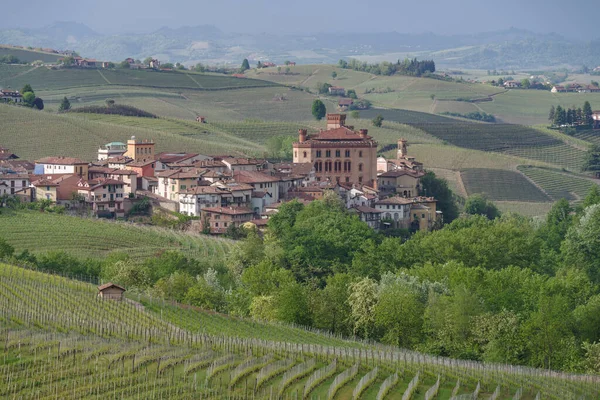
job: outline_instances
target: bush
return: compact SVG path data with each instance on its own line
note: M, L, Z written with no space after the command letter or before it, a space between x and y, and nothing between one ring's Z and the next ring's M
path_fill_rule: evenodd
M108 107L98 106L87 106L68 110L69 112L76 113L88 113L97 114L118 115L135 117L154 118L159 118L155 115L147 112L137 108L131 106L123 105L113 105Z

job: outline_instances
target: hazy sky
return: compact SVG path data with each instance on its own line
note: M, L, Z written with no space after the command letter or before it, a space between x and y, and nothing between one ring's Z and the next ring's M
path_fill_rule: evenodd
M98 0L30 0L24 1L0 0L0 28L16 27L24 20L27 27L44 26L56 21L74 21L83 23L100 33L110 33L152 31L163 26L177 27L187 25L212 24L227 32L266 32L270 33L395 31L403 33L431 32L444 34L473 33L516 27L541 32L555 32L572 37L600 37L600 28L598 24L598 0L575 0L567 1L545 0L508 0L500 1L478 0L435 0L419 1L389 0L304 0L300 1L282 0Z

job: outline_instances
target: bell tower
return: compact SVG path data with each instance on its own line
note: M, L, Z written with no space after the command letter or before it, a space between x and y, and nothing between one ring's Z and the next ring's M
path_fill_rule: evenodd
M397 159L402 159L407 157L408 156L407 151L407 140L403 138L402 138L398 140Z

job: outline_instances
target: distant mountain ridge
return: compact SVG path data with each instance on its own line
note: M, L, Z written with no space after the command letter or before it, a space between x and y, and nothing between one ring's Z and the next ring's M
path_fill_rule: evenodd
M566 65L595 67L600 64L600 40L585 42L569 39L555 33L541 34L522 29L512 28L505 30L462 35L440 35L432 33L318 33L302 35L226 33L212 25L186 26L178 28L162 27L153 32L110 35L100 34L83 24L74 22L58 22L40 29L0 29L0 44L6 44L74 50L85 56L104 60L119 61L127 57L142 59L149 56L157 57L164 61L179 62L190 64L201 62L207 64L239 64L243 58L249 58L252 62L268 60L278 63L288 60L304 63L335 63L341 58L353 58L390 61L407 56L434 59L438 65L446 67L495 69L510 68L535 68Z

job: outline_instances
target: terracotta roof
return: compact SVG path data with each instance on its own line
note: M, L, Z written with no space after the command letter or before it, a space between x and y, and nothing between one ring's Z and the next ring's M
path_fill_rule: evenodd
M412 199L400 197L396 196L397 197L392 197L385 199L380 200L375 203L375 205L397 205L397 204L401 205L412 204L413 200Z
M234 171L233 177L236 182L245 183L260 183L279 182L279 179L265 174L257 171Z
M180 191L180 194L227 194L228 192L226 189L215 186L194 186L196 187L185 189L187 190Z
M351 208L353 208L362 213L382 213L385 211L366 206L355 206Z
M269 221L268 219L263 218L261 219L256 219L249 221L251 223L257 226L267 226Z
M245 158L225 158L221 161L231 164L229 165L259 165L264 163L264 160L251 159Z
M166 163L171 163L178 162L189 159L195 157L199 155L198 153L171 153L164 152L157 154L155 158L161 162Z
M263 198L270 194L260 191L255 191L252 193L252 197L255 198Z
M251 210L247 208L243 207L209 207L207 208L203 208L202 211L205 212L232 215L238 215L253 214L255 213Z
M338 104L341 106L349 106L353 104L353 99L347 98L343 98L339 100Z
M126 291L126 289L119 285L115 284L111 282L108 282L108 283L98 286L98 290L101 291L107 289L111 287L115 287L124 291Z
M49 179L43 178L31 183L34 184L32 185L37 187L40 186L50 186L55 187L60 186Z
M118 157L113 157L108 159L107 161L108 163L119 164L127 164L133 162L133 159L129 157L121 156L116 156Z
M308 140L327 141L362 141L372 139L370 136L363 138L356 132L346 127L341 127L333 129L322 131L315 135L310 135Z
M110 173L114 171L116 170L113 168L112 168L97 166L90 166L88 170L89 173Z
M252 190L254 189L251 185L243 183L235 182L229 182L225 184L226 188L232 191L247 190Z
M418 171L404 170L393 170L381 174L377 177L388 178L394 178L406 175L408 175L412 177L417 178L424 175L424 173L416 172Z
M127 167L143 167L147 165L151 164L155 162L155 160L141 160L139 161L135 161L127 164Z
M109 172L109 174L114 175L137 175L137 172L131 170L123 169L116 169L111 172Z
M88 164L88 162L82 160L77 158L69 157L46 157L36 161L37 164L46 164L65 165L84 164Z

